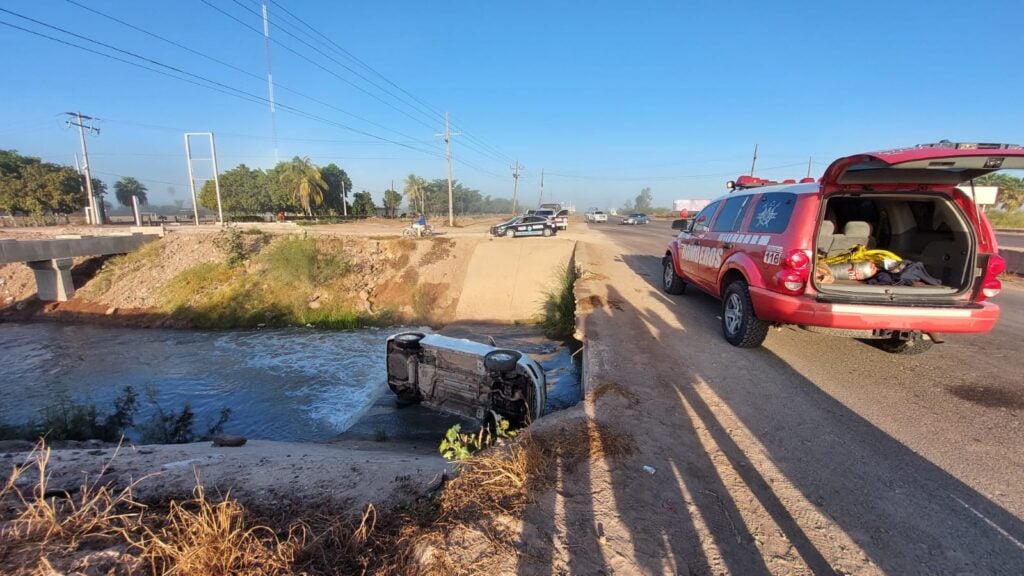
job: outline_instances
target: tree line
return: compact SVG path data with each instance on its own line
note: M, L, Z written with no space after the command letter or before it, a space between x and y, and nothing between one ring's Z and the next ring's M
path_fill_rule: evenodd
M405 180L404 190L410 212L419 212L439 216L448 214L448 179L435 179L430 181L411 173ZM455 215L478 214L506 214L512 211L511 198L493 198L489 195L483 196L480 191L466 187L456 179L452 181L453 210Z

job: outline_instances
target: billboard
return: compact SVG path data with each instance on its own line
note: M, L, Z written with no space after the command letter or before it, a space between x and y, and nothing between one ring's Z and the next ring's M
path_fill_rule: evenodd
M673 210L676 212L680 212L684 210L689 213L694 214L700 211L710 203L710 199L678 199L673 201Z

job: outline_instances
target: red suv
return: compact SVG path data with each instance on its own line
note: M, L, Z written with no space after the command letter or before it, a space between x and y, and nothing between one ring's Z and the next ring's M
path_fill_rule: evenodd
M1006 269L991 226L973 199L973 179L997 170L1024 168L1024 148L1015 145L942 142L909 148L850 156L834 161L820 180L772 182L747 176L730 183L731 192L708 205L691 221L673 223L683 231L669 244L664 256L663 290L680 295L690 283L722 299L722 327L725 340L738 347L759 347L772 325L788 324L819 332L870 339L885 351L908 354L921 353L942 340L942 333L980 333L992 330L999 316L999 307L987 300L1001 291L998 275Z

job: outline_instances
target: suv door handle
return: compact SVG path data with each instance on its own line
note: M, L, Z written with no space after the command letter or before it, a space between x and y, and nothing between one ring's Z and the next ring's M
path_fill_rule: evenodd
M725 243L721 246L725 249L731 249L733 246L733 244L731 243Z

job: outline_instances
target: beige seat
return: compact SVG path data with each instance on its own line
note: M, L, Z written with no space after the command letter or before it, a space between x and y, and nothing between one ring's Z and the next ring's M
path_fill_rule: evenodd
M869 224L864 221L848 221L844 227L842 234L835 235L830 249L828 253L831 255L839 254L851 250L854 246L859 245L869 246L871 229Z
M818 252L828 254L830 250L835 237L835 224L830 220L824 220L821 224L818 234L816 247Z

